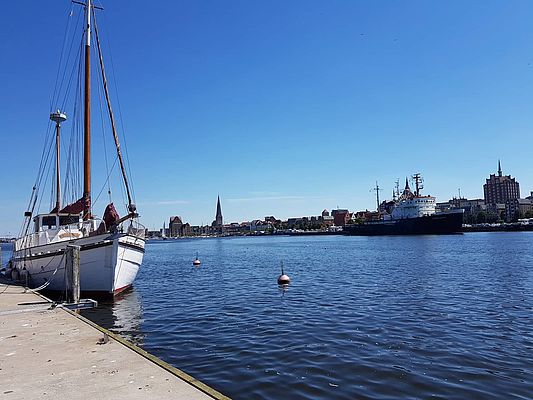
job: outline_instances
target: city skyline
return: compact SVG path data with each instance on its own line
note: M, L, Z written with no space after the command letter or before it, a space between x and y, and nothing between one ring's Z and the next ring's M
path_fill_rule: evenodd
M533 189L533 173L530 158L533 94L533 28L529 22L533 4L503 2L429 4L419 1L382 5L343 1L323 2L222 3L171 2L148 8L137 1L104 3L103 26L109 32L137 204L144 226L156 229L171 215L181 215L193 224L209 224L214 217L213 198L220 192L225 221L242 221L274 215L278 218L318 214L324 208L375 209L375 196L370 190L377 180L388 198L396 180L419 171L426 178L425 192L444 202L459 191L464 198L483 198L483 182L501 158L504 173L518 178L525 196ZM19 2L7 3L0 19L0 49L10 60L0 66L4 92L0 102L3 173L3 186L0 211L0 235L18 234L38 166L63 33L62 22L67 18L71 5L68 1L46 4L38 2L29 9ZM95 180L93 191L98 192L103 183ZM106 27L105 20L118 21ZM105 206L97 205L99 215Z
M258 220L262 221L270 217L278 218L274 213L266 213L261 217L247 218L239 220L226 221L222 222L222 216L220 195L217 195L215 219L211 224L194 224L179 215L181 225L181 219L184 219L183 223L189 223L193 226L207 227L212 226L218 226L234 224L249 223ZM297 214L289 216L284 216L278 219L285 221L292 219L297 219L323 215L326 211L328 213L338 211L349 211L350 213L370 212L375 211L375 208L344 208L338 207L327 207L319 211L315 211L308 214ZM439 202L442 206L459 201L474 201L489 205L492 204L491 201L486 199L486 194L480 197L468 198L463 196L458 189L458 196L453 195L446 199ZM498 160L498 169L495 174L490 174L489 178L483 186L484 190L489 181L495 176L503 177L505 179L509 178L514 183L516 178L509 174L505 175L501 166L501 160ZM392 193L391 196L381 196L380 207L398 195ZM516 196L510 198L524 198L533 196L533 190L525 193L520 197L519 189ZM406 185L414 184L414 176L406 177ZM398 180L398 190L402 190L400 180ZM154 227L151 231L157 231L158 227ZM505 205L505 199L502 199L501 204ZM169 217L171 223L175 216ZM518 187L518 182L515 183ZM375 189L370 190L375 192Z

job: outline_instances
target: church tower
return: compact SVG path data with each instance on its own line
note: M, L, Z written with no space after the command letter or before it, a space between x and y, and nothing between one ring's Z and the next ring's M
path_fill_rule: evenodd
M212 226L219 226L219 227L223 225L223 217L222 215L220 202L220 198L218 195L217 200L217 204L215 222L214 220Z

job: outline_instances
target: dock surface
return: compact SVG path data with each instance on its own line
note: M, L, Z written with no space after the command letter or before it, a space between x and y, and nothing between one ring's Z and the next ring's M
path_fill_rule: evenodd
M105 334L105 330L67 310L58 307L51 309L45 298L31 292L25 292L23 287L0 284L0 397L7 399L53 399L57 398L80 399L188 399L228 399L226 397L186 374L176 369L111 333Z

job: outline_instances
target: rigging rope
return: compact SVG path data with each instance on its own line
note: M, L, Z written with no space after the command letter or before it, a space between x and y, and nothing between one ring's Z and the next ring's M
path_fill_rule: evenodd
M67 39L68 32L70 27L71 19L73 12L74 4L71 2L71 6L68 19L63 37L62 47L61 48L60 59L57 72L56 74L56 78L54 86L54 90L52 96L50 106L50 113L53 112L53 106L56 100L56 96L61 68L63 58Z
M130 212L134 212L133 204L127 177L119 143L118 136L116 131L114 118L110 102L106 79L102 53L101 50L96 19L96 14L93 8L94 29L98 51L103 84L104 86L104 90L108 108L114 140L123 178L125 188L127 193L128 203L128 209Z
M65 64L61 78L59 82L59 88L54 90L54 95L53 102L58 104L60 95L62 91L63 85L67 71L67 69L75 40L74 40L77 34L77 27L80 26L81 17L82 13L78 13L78 17L76 21L76 25L73 30L72 37L70 42L69 51L66 59ZM63 108L66 100L66 96L65 95L61 104ZM64 55L61 55L59 67L61 70L61 61ZM56 89L58 83L56 80ZM57 98L54 96L57 92ZM51 112L54 111L52 107ZM70 16L69 18L69 24L70 22Z
M117 102L120 125L126 158L128 173L131 183L131 188L133 201L135 202L135 186L132 172L130 163L130 159L128 151L127 139L125 133L126 131L124 126L123 115L122 115L120 98L118 90L118 86L116 78L114 65L113 58L113 53L111 50L111 46L109 36L107 36L106 39L109 56L111 64L111 76L113 83L115 95Z
M98 93L100 101L99 102L99 108L101 121L102 131L102 141L104 149L104 157L106 169L107 172L110 173L108 162L107 148L106 143L106 136L104 120L104 114L102 104L103 102L101 101L103 96L102 89L103 84L101 80L101 76L97 74L98 79L102 86L97 85L98 89ZM111 203L111 192L110 181L108 178L106 181L109 197L109 203Z

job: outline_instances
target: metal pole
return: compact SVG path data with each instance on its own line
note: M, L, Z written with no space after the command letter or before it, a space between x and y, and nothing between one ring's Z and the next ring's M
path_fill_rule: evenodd
M90 57L91 35L91 0L87 0L86 9L86 15L87 19L86 24L85 64L85 74L84 87L85 91L84 102L84 190L83 194L84 204L84 220L90 219L91 201L91 152L90 115Z
M72 245L68 245L66 251L66 259L67 277L70 290L69 295L69 302L74 303L79 303L80 297L80 246Z

